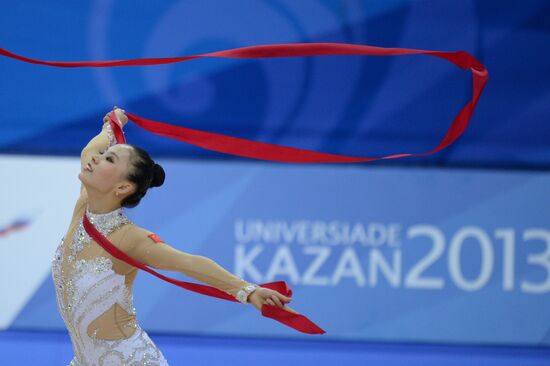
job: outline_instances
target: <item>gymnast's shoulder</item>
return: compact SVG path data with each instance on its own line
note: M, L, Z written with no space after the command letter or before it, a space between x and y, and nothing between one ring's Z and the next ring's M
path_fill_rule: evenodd
M136 248L136 247L144 245L161 244L166 244L156 233L152 231L135 224L136 223L131 223L128 227L126 231L124 241L128 243L132 247Z

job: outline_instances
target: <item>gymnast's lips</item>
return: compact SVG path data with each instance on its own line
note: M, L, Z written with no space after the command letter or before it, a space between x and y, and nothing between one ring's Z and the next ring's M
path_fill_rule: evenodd
M93 172L93 170L90 163L88 163L85 168L85 170L87 170L91 172Z

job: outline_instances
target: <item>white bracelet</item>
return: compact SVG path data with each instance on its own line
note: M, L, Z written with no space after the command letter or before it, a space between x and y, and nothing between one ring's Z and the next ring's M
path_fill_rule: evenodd
M106 126L105 126L109 142L109 146L112 146L117 144L117 142L113 132L109 121L108 121L106 122L105 123Z
M259 287L258 285L254 284L249 284L245 286L237 293L236 297L241 303L245 304L248 302L247 299L250 293L251 293Z

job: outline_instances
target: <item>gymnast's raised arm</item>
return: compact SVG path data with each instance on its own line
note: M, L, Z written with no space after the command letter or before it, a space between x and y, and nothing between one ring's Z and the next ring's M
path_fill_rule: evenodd
M101 154L101 153L117 143L109 121L110 110L103 118L103 125L100 133L91 139L86 146L82 149L80 157L81 169L85 169L86 165L90 162L94 154ZM83 184L81 184L80 195L75 207L75 214L87 200L87 194ZM115 107L114 110L122 127L129 121L124 110Z
M110 112L104 116L103 121L103 126L101 132L89 141L89 143L85 146L81 152L81 167L84 167L90 161L92 154L98 154L117 143L115 139L114 134L111 128L109 121L109 116ZM114 111L118 118L121 123L122 127L129 121L126 115L124 110L115 107Z

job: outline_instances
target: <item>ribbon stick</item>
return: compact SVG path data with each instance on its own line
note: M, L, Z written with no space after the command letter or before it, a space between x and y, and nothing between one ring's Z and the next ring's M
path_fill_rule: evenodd
M326 153L260 142L221 134L182 127L143 118L130 113L126 114L131 121L150 132L171 138L210 150L233 155L256 159L290 163L341 163L362 162L432 154L453 143L466 129L488 79L488 71L477 59L465 51L449 52L399 48L388 48L354 44L338 43L294 43L282 44L258 45L187 56L174 57L100 61L45 61L18 55L0 47L0 55L28 63L66 68L91 67L149 66L182 62L206 57L251 59L259 58L348 55L365 56L393 56L413 54L423 54L444 59L465 70L470 70L472 77L472 97L458 113L443 138L435 148L427 152L419 153L403 153L380 157L358 157Z

